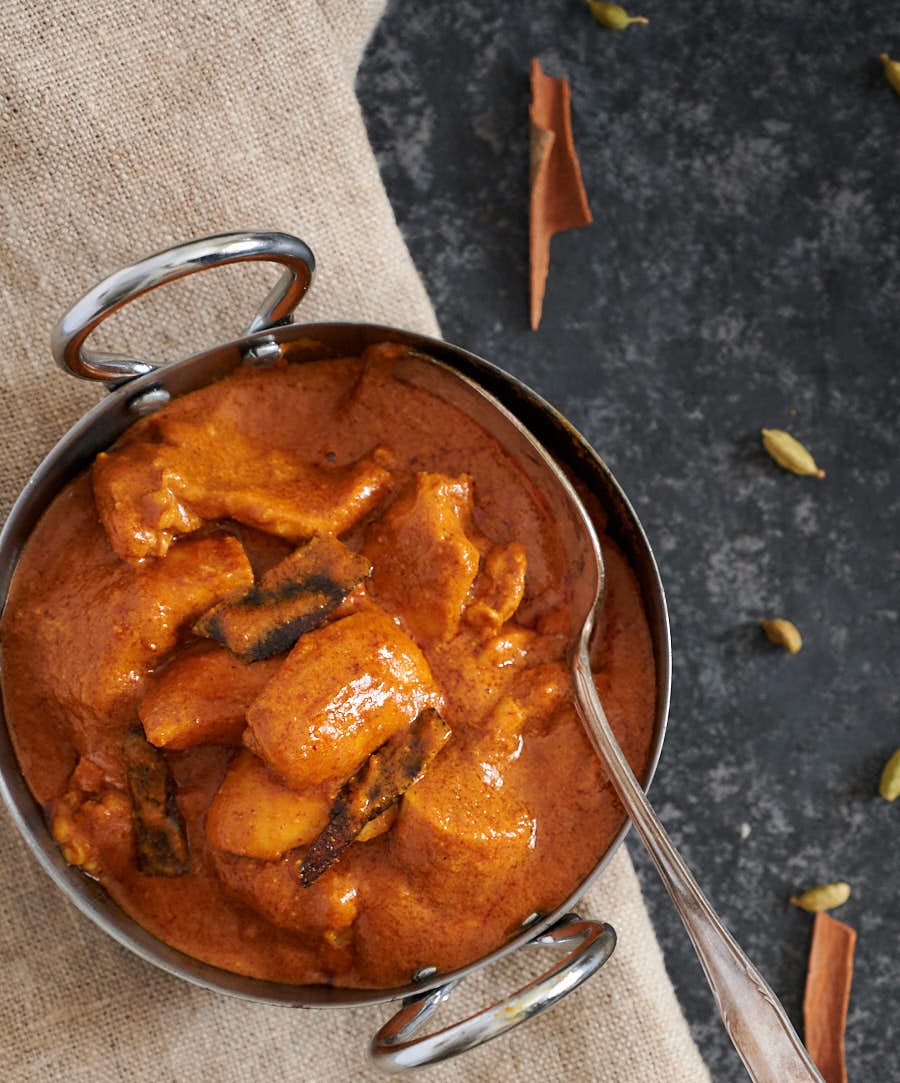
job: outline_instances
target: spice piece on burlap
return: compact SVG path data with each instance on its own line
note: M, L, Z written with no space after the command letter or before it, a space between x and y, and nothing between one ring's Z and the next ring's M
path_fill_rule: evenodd
M570 88L567 80L544 75L537 58L531 60L531 85L532 99L530 109L531 133L530 192L530 312L532 329L537 330L540 322L549 263L550 240L556 232L589 224L592 220L573 143L570 114Z
M803 1008L806 1047L826 1083L848 1083L844 1057L844 1034L851 986L856 933L854 929L822 912L817 914L814 925Z

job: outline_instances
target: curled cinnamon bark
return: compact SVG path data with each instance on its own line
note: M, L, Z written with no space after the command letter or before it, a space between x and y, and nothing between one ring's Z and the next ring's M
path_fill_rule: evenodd
M436 710L427 707L419 715L409 730L395 735L369 757L365 763L340 791L330 811L328 824L314 841L298 868L300 880L308 888L359 835L365 825L397 802L418 779L449 740L450 730Z
M589 224L592 220L573 143L570 114L570 88L567 80L544 75L537 58L531 60L531 86L532 98L530 110L531 133L530 204L530 312L532 329L537 330L540 322L549 263L550 240L556 232Z
M238 598L220 603L207 612L194 626L195 633L219 641L246 663L258 662L292 647L303 634L319 626L371 571L371 564L365 557L353 552L331 535L314 537L264 574L259 582Z
M184 824L176 802L176 785L163 753L147 742L142 732L134 729L123 738L122 751L128 785L132 800L136 840L137 870L145 875L170 877L183 876L190 871L190 858Z
M803 1007L806 1048L827 1083L848 1083L844 1055L844 1036L852 977L856 933L854 929L820 911L815 920Z

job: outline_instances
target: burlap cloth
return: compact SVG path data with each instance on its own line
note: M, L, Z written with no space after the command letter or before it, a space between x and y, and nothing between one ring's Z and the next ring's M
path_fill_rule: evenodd
M141 255L196 235L236 228L276 228L301 235L319 256L320 274L302 309L303 318L373 320L436 334L435 317L399 234L376 169L353 91L354 72L384 0L302 0L276 5L250 0L227 5L179 0L159 5L110 0L65 5L56 0L6 0L0 30L0 244L0 403L4 453L0 465L0 500L3 516L43 454L103 391L55 371L48 355L48 332L63 308L104 274ZM4 812L0 814L0 1080L85 1080L362 1080L380 1078L364 1060L367 1041L392 1010L388 1007L300 1012L236 1001L195 988L145 964L105 936L62 897L38 866ZM556 1008L497 1042L424 1073L430 1079L662 1081L708 1080L675 999L624 847L581 907L584 913L609 920L619 932L619 948L602 972ZM256 266L227 269L169 287L115 318L103 341L156 357L178 357L237 334L277 271ZM504 996L542 970L540 953L531 950L469 978L450 1001L455 1016Z

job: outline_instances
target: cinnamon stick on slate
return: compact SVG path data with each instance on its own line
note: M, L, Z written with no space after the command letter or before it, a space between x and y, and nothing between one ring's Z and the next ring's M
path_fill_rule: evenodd
M532 329L537 330L540 322L549 263L550 240L556 232L589 224L592 220L573 143L570 113L570 89L567 80L550 77L544 74L535 57L531 62L531 88L532 98L530 110L531 132L530 201L530 312Z
M844 1036L852 977L856 931L849 926L820 911L815 919L803 1007L806 1048L827 1083L848 1083L844 1055Z

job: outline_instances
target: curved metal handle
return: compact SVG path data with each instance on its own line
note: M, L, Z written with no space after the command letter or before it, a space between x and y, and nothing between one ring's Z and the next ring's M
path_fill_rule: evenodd
M315 267L314 255L304 242L289 234L261 231L241 231L208 236L166 249L114 273L98 284L70 308L53 330L51 341L52 356L62 368L81 378L119 383L154 370L158 365L120 355L87 350L83 345L88 336L110 314L134 299L168 282L213 267L248 261L270 261L282 264L286 269L246 329L245 334L251 334L290 321L292 312L310 285Z
M777 997L720 920L671 841L634 776L612 732L596 692L589 662L586 631L573 663L577 708L593 744L605 766L611 781L657 869L679 913L705 973L726 1030L754 1083L824 1083L793 1027Z
M460 979L453 980L428 992L406 998L402 1009L377 1032L370 1048L370 1055L376 1066L387 1072L396 1072L445 1060L504 1033L551 1006L597 971L609 958L615 948L616 936L612 927L604 923L585 920L572 913L566 915L549 930L533 940L530 944L555 946L576 942L573 950L555 966L505 1000L437 1032L417 1038L412 1037L449 995Z

